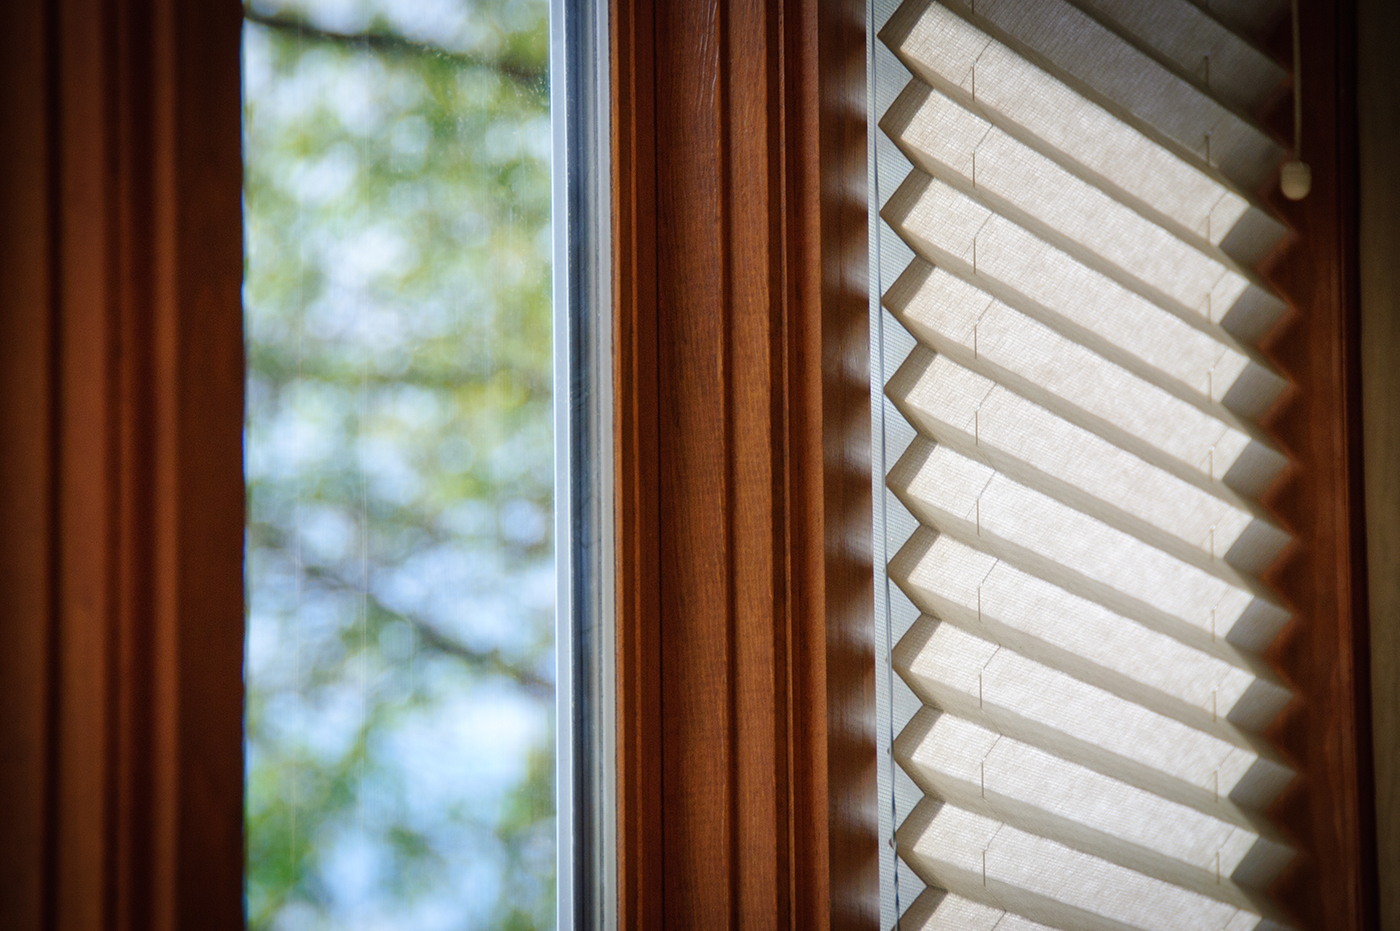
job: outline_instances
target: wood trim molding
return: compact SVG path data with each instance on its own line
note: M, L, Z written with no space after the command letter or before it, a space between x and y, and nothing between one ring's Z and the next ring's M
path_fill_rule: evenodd
M865 41L862 3L613 0L612 10L617 509L619 909L622 929L873 928L878 924L876 758L871 577L865 171Z
M1301 202L1285 201L1274 182L1260 194L1294 230L1263 268L1265 277L1293 309L1260 347L1293 384L1263 421L1292 464L1263 501L1296 541L1263 577L1295 615L1266 655L1297 696L1267 733L1301 774L1269 811L1301 852L1272 890L1304 928L1361 930L1377 928L1376 828L1372 774L1366 550L1362 479L1359 311L1358 307L1355 3L1349 0L1300 4L1303 65L1304 159L1312 165L1313 192ZM1283 94L1266 119L1281 138L1292 138L1291 97ZM1280 61L1289 60L1291 39L1286 16L1273 43Z
M233 931L242 927L242 437L240 14L237 4L139 0L24 0L9 5L0 44L5 93L0 112L0 428L0 851L0 925L20 931L133 929Z

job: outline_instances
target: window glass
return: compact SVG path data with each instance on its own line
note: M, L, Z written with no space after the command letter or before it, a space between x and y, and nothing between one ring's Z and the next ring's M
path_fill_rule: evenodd
M250 5L244 30L248 529L247 753L248 911L252 929L530 929L554 926L554 574L548 63L548 8L543 0L304 0Z

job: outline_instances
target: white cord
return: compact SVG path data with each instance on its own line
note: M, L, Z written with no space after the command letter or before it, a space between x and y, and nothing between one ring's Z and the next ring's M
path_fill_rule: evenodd
M1294 108L1294 160L1301 160L1302 120L1301 79L1301 44L1299 20L1299 0L1291 0L1292 35L1293 45L1293 86Z
M1293 50L1294 141L1293 158L1282 166L1280 180L1282 193L1291 200L1302 200L1311 190L1311 169L1301 158L1302 124L1301 73L1301 41L1299 19L1299 0L1292 0L1291 7Z

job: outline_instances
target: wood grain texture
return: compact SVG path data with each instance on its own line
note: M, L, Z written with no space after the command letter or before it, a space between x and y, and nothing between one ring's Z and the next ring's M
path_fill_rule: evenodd
M0 818L6 870L0 889L0 926L17 929L233 929L242 927L242 449L240 15L236 6L155 0L26 2L9 10L21 28L5 35L5 68L25 72L8 81L4 103L4 288L0 291L5 381L0 466L16 505L0 513L0 591L4 591L3 676L0 739L5 748Z
M863 8L856 2L616 2L613 6L615 276L617 356L618 691L620 916L622 928L873 928L878 915L870 543L868 386L865 281Z
M1400 178L1395 165L1395 153L1400 150L1400 7L1387 0L1358 0L1359 264L1367 549L1368 560L1380 913L1382 931L1400 931L1400 261Z
M616 480L615 523L618 567L615 594L618 616L616 673L618 841L619 927L631 929L663 928L663 824L661 798L660 629L658 413L656 237L655 62L651 3L618 3L610 8L610 71L613 81L613 190L616 400L614 419L617 435L614 462Z
M1304 152L1314 177L1311 195L1299 203L1285 200L1274 183L1259 193L1294 230L1265 265L1265 277L1292 306L1286 320L1266 339L1262 347L1292 384L1265 419L1265 425L1292 463L1263 501L1296 540L1264 577L1295 616L1266 654L1297 696L1267 734L1301 774L1269 811L1301 852L1272 890L1306 929L1371 929L1377 926L1374 800L1372 779L1367 590L1361 459L1360 359L1358 302L1355 71L1355 5L1348 0L1302 4ZM1283 95L1267 119L1282 139L1291 136L1291 100ZM1290 46L1286 21L1273 43L1282 61Z
M48 314L51 280L47 272L53 223L47 189L50 141L46 132L49 19L42 4L32 3L11 11L0 37L0 85L8 89L0 102L0 139L5 140L0 175L0 385L0 581L0 799L23 801L0 805L0 851L27 852L24 856L6 856L0 874L0 924L26 931L37 926L45 895L46 763L50 744L47 726L52 590L48 583L52 544L49 504L51 497L51 332Z

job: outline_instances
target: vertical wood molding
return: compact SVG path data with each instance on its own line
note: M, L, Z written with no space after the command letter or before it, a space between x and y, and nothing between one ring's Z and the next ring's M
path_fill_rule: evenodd
M1301 4L1304 133L1302 158L1312 166L1313 190L1302 202L1285 201L1274 182L1260 194L1296 232L1266 263L1265 278L1290 302L1292 313L1260 346L1293 384L1263 423L1291 460L1291 467L1263 499L1296 541L1264 576L1294 615L1266 655L1297 696L1267 733L1300 774L1269 811L1301 852L1272 890L1307 929L1373 929L1377 923L1374 799L1372 779L1366 553L1361 462L1360 347L1358 304L1355 55L1355 4L1349 0ZM1281 96L1268 121L1281 138L1292 137L1291 97ZM1282 61L1291 37L1285 16L1275 43Z
M620 916L622 928L873 928L878 920L869 472L863 5L856 3L614 0L612 11L618 514L618 794Z
M1379 926L1384 931L1400 931L1400 262L1400 178L1395 157L1400 145L1400 9L1388 0L1358 0L1358 89L1361 342L1367 543L1370 615L1380 909Z
M797 860L826 873L797 892L797 928L861 929L879 926L877 745L873 611L870 386L867 165L866 9L860 0L820 0L803 6L804 40L792 118L800 144L790 186L798 192L795 231L801 244L790 299L796 307L809 307L814 295L820 298L820 317L804 316L791 332L798 372L790 406L793 435L802 438L796 463L807 484L795 508L793 526L805 583L799 589L799 647L808 643L794 677L811 713L798 718L796 766L817 778L798 784Z
M46 39L49 28L43 3L24 3L9 11L5 29L0 31L0 85L7 89L0 101L0 156L4 169L0 174L0 535L0 736L0 851L26 851L24 856L8 856L0 877L0 924L26 931L37 927L44 900L45 806L49 640L52 593L47 581L52 539L50 515L51 403L51 335L48 316L51 282L46 272L53 233L47 194L49 154L46 83L49 65Z
M610 71L613 81L613 194L616 393L614 471L617 487L615 514L618 567L615 594L618 616L616 673L618 842L618 902L619 929L659 929L663 927L662 880L664 836L661 799L660 624L658 473L656 224L655 73L652 4L613 2L610 8Z
M8 852L0 893L0 926L17 929L234 929L242 927L242 447L240 11L236 5L154 0L26 0L14 6L0 52L5 62L3 256L0 314L0 473L7 505L0 514L0 590L2 597L0 708L0 846Z

